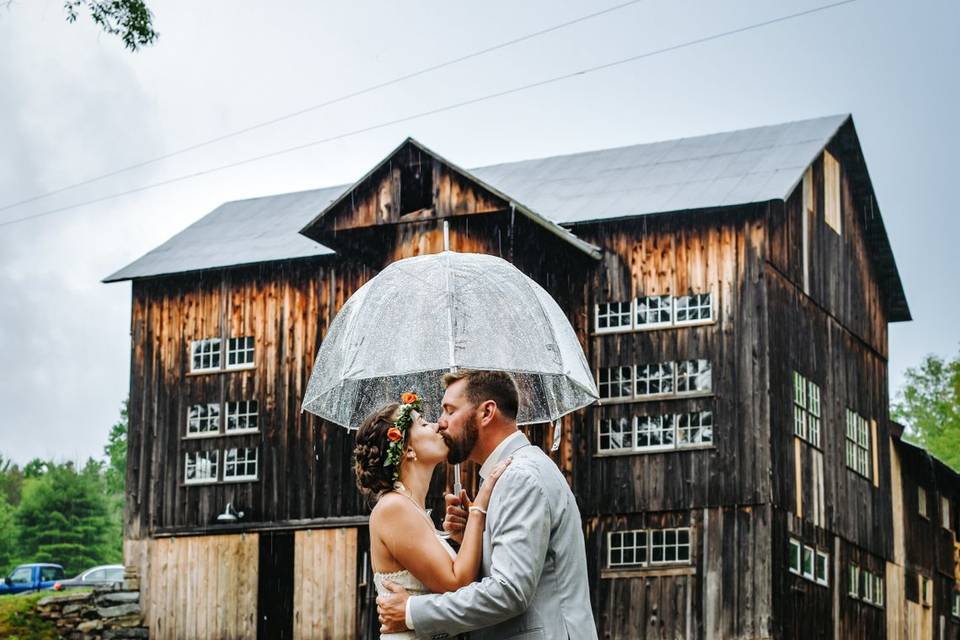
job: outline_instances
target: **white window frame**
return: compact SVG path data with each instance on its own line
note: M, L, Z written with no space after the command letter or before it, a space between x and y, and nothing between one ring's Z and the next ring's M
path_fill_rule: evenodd
M933 601L933 588L932 580L921 574L919 574L919 592L921 603L924 607L932 607Z
M259 479L259 447L231 447L224 450L223 479L224 482L238 482L255 481ZM232 465L235 470L242 466L247 473L242 474L236 473L228 476L228 467ZM253 473L249 472L252 463ZM249 456L252 451L252 460ZM231 456L235 459L230 460ZM241 459L241 451L243 455Z
M621 531L607 531L607 568L612 569L644 567L648 566L649 556L649 541L647 529L632 529ZM619 562L614 562L613 557L616 550L621 553ZM633 558L633 562L625 562L624 557L628 552ZM642 537L643 542L638 544L638 540ZM616 536L618 544L613 544ZM642 553L643 559L637 560Z
M227 402L223 424L224 424L224 433L228 435L236 435L254 433L259 433L259 404L257 400L240 400L242 401ZM247 425L252 417L257 425L253 427L237 428L230 428L231 419L235 419L239 425L241 420L246 420Z
M878 607L883 608L885 603L885 590L884 577L878 574L872 574L874 582L874 595L873 604Z
M922 486L918 486L918 515L923 518L929 520L928 501L927 490Z
M952 595L951 608L951 615L955 618L960 618L960 591L955 590Z
M191 452L185 452L184 457L185 462L184 473L184 484L189 485L213 484L218 482L220 470L220 451L216 449L210 450ZM189 479L189 472L192 466L195 470L202 460L205 461L208 465L212 466L212 477L197 478ZM191 462L191 456L196 458Z
M186 424L186 438L207 438L219 436L221 433L221 408L219 403L200 403L188 406ZM215 423L215 429L193 430L195 424L197 428L204 423L208 424ZM192 415L195 410L199 413L196 416Z
M685 326L703 324L707 324L713 322L713 312L712 295L709 291L704 293L694 294L674 297L673 319L676 326ZM697 310L699 316L706 308L708 316L691 319L680 320L679 317L681 310L681 301L689 301L683 309L688 313L692 310Z
M597 451L605 453L624 452L635 453L635 448L634 438L635 434L635 418L619 417L620 418L601 417L598 429ZM604 446L604 438L609 444L619 438L621 446Z
M951 521L951 505L949 498L941 495L941 527L948 530L952 530Z
M672 362L638 364L635 369L634 392L636 398L645 400L676 396L676 364ZM641 384L645 384L648 388L653 381L659 384L660 390L654 393L641 393ZM662 390L665 384L669 387L668 391Z
M253 336L240 336L227 338L227 344L226 357L223 362L225 370L246 369L254 367L255 363L255 340ZM244 362L236 362L230 365L230 360L232 356L237 356L238 361L240 356L244 357Z
M212 372L221 370L223 363L223 345L220 337L191 340L190 359L190 373L201 373ZM209 358L211 363L208 367L195 367L197 357L203 365L203 358ZM216 366L211 365L215 357L216 359Z
M814 581L816 558L816 549L804 544L803 549L801 567L802 575L806 580ZM809 559L809 573L807 569L808 557Z
M639 296L636 298L633 316L635 326L637 330L646 330L674 326L674 312L673 297L669 295L651 295L649 296ZM641 314L644 313L644 318L648 317L648 314L654 313L658 315L662 314L665 310L669 315L667 320L658 320L654 322L641 322ZM657 306L649 308L641 313L641 307L642 301L653 301L657 300Z
M688 566L692 564L694 547L693 532L691 526L659 529L635 529L607 532L607 561L606 568L612 569L677 566ZM623 553L632 553L633 562L625 562ZM614 551L619 551L621 554L619 563L614 561ZM660 551L661 560L654 560L655 551ZM674 559L668 561L669 549L673 552ZM680 559L681 554L686 554L686 559ZM655 538L659 538L660 542L655 544ZM672 537L672 541L667 540ZM680 541L685 538L685 542Z
M815 566L815 581L819 584L825 586L829 586L830 560L830 556L826 553L816 549ZM820 574L821 560L823 563L823 575Z
M629 332L634 330L635 308L635 299L626 302L620 301L600 303L595 304L594 325L594 330L596 334L603 334ZM627 316L627 323L614 326L609 326L609 320L616 317L619 323L625 313ZM607 319L608 323L608 327L601 327L600 322L601 318ZM627 306L627 312L623 311L624 306ZM612 311L615 307L618 311Z
M848 408L846 412L846 431L845 435L846 457L846 464L848 468L866 479L872 479L872 443L870 437L869 422L862 416Z
M692 359L674 362L674 368L676 379L674 386L676 395L681 397L705 395L713 394L712 381L712 362L707 359ZM682 390L682 380L689 387L691 380L695 388ZM703 388L699 385L704 379L707 383Z
M675 416L675 427L676 431L675 442L678 449L696 448L713 445L714 417L711 410L681 413ZM685 440L683 436L684 432L692 434L696 430L699 440ZM710 439L704 439L703 433L708 430ZM688 426L682 426L685 419Z
M793 414L794 434L817 448L821 448L822 404L822 390L820 386L794 369L792 378L793 382Z
M803 545L797 540L793 538L789 538L788 543L788 570L795 575L802 576L802 553Z
M597 371L597 385L600 396L600 404L604 404L631 401L635 398L635 368L632 366L615 366L613 367L600 367ZM627 394L614 396L604 396L604 391L605 387L609 391L615 389L622 389L625 383L629 385ZM603 377L607 377L605 382Z
M668 451L676 449L676 423L674 414L654 414L656 415L635 416L635 433L634 442L636 451L644 452ZM661 444L640 444L641 437L645 437L650 441L649 434L657 434ZM660 422L659 428L653 429L645 429L643 425ZM669 439L669 444L664 444L664 439Z
M855 563L851 563L849 567L848 578L848 596L855 599L860 599L860 567Z

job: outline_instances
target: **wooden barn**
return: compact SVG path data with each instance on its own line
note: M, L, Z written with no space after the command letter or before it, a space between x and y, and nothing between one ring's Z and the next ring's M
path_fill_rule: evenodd
M888 324L911 318L852 118L847 115L465 170L409 138L354 184L226 203L107 280L132 280L130 423L125 538L126 563L138 566L152 638L377 638L366 526L368 511L354 486L351 469L352 435L299 410L315 354L340 306L361 285L395 259L441 251L446 224L451 250L501 255L540 283L567 312L596 374L602 402L564 419L562 445L552 456L571 484L583 515L595 618L603 638L957 638L960 631L955 560L960 483L945 467L902 441L888 414ZM553 429L529 426L527 435L549 450ZM434 480L437 505L450 472ZM915 516L918 492L926 496L925 516Z

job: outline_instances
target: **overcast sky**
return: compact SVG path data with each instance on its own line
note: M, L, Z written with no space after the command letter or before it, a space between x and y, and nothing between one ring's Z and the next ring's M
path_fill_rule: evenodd
M129 387L129 283L103 285L99 280L140 256L226 200L353 182L409 134L463 167L701 134L846 112L852 112L915 321L892 326L890 337L892 391L902 383L903 371L928 353L955 354L960 346L957 252L960 218L953 209L958 132L959 4L947 0L910 3L862 0L808 16L265 160L10 226L0 226L0 403L0 453L22 463L35 456L77 460L99 455ZM74 25L65 24L62 0L30 0L0 10L0 207L150 158L595 11L619 2L395 2L150 1L161 36L155 45L136 54L124 50L119 39L102 33L84 16ZM301 117L1 213L0 221L66 206L403 117L591 66L678 44L826 4L805 0L771 2L650 0Z

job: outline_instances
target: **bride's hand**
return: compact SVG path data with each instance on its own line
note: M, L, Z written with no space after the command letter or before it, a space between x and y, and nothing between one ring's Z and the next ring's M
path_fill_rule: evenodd
M491 494L499 478L510 464L512 460L512 456L497 464L485 480L473 504L483 509L487 508Z

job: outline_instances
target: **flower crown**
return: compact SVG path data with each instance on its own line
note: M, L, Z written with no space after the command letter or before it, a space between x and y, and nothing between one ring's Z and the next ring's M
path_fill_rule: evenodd
M397 481L399 477L399 472L403 446L408 430L413 420L411 414L413 410L421 411L420 398L414 393L408 392L401 395L400 414L387 431L387 437L389 441L384 466L388 467L393 466L393 480Z

